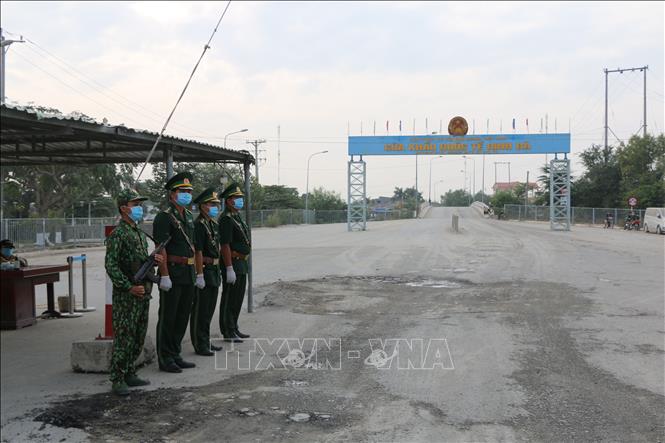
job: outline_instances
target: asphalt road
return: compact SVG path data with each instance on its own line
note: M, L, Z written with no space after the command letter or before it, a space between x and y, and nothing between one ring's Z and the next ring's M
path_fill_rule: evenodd
M185 356L199 366L177 375L159 373L153 364L140 372L153 382L150 388L121 400L108 394L109 385L103 375L70 373L67 355L72 341L94 337L101 329L102 315L99 310L80 319L42 321L28 329L2 332L2 440L55 440L229 441L282 440L317 441L664 441L664 236L577 226L570 232L551 232L547 224L486 220L471 208L433 208L425 219L370 223L366 232L346 233L346 225L299 226L257 230L254 234L255 314L242 313L240 327L255 338L210 358L191 355L191 344L184 344ZM103 249L88 251L91 304L103 306ZM34 254L31 263L53 262L69 254ZM459 212L461 232L451 232L451 213ZM152 304L150 334L154 335L157 302Z

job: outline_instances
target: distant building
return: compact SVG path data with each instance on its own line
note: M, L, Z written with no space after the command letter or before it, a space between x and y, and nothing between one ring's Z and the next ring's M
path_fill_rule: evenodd
M392 197L386 197L382 196L375 199L370 199L368 206L370 214L383 213L390 212L395 208L395 204Z
M494 184L492 188L495 193L499 191L511 191L515 189L519 185L524 185L524 183L517 181L512 182L498 182ZM535 182L529 182L528 187L529 191L532 191L538 189L538 184Z

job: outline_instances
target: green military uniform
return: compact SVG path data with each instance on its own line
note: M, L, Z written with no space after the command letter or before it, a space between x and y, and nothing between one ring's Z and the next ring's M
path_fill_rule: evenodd
M114 336L110 373L111 382L115 384L122 383L131 378L136 376L136 369L134 363L142 351L147 330L150 294L152 289L152 281L143 282L145 293L143 297L136 296L129 292L134 284L132 278L149 255L148 250L147 236L136 224L122 220L106 240L105 269L113 285L112 296L112 320ZM142 201L148 199L140 196L129 188L121 192L117 199L118 207L126 205L131 201Z
M21 257L14 255L13 252L15 248L13 242L8 239L3 239L0 243L0 266L3 269L12 269L20 267L24 267L28 266L27 260ZM7 255L4 251L8 251Z
M186 331L194 296L195 271L194 266L194 247L193 243L194 233L193 217L190 211L184 207L182 216L173 202L169 202L169 207L164 211L158 213L153 222L153 236L156 243L161 243L171 236L171 240L166 248L168 272L173 287L167 291L160 288L160 300L156 339L158 357L160 369L171 367L175 364L182 367L181 346L182 340ZM184 172L172 177L167 183L165 187L168 191L176 191L180 189L192 189L191 182L192 177L190 173Z
M205 285L203 289L196 287L190 322L190 335L195 351L199 354L207 355L211 354L210 341L210 323L216 307L217 299L222 280L219 262L220 258L220 248L218 226L217 221L206 215L200 209L200 214L194 222L194 243L196 252L201 252L203 257L203 272ZM221 203L213 187L207 189L194 199L194 203L200 204L213 203Z
M248 257L251 251L250 234L249 229L238 212L232 210L227 206L219 220L220 245L228 244L232 254L232 263L233 269L236 274L236 282L232 284L224 283L220 307L219 321L221 333L227 338L237 336L238 332L238 320L244 298L246 288L248 268ZM233 183L226 188L222 194L223 199L236 196L244 196L237 183ZM226 270L223 266L223 277L226 282Z

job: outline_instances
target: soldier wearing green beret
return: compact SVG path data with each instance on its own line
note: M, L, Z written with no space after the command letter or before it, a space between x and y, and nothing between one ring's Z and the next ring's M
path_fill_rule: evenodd
M220 351L221 347L210 345L210 323L215 310L219 289L222 280L219 262L220 258L220 245L217 219L219 212L220 201L214 187L209 187L194 199L194 203L198 204L199 214L194 223L194 243L195 247L196 287L190 322L190 334L192 343L197 354L207 356L213 356L215 351Z
M244 207L244 195L237 183L232 183L223 191L222 196L225 202L225 209L219 221L219 228L221 248L221 252L225 268L223 270L224 282L219 314L220 330L226 341L241 342L243 337L248 339L249 335L241 333L238 328L238 319L242 306L246 287L248 268L248 257L251 251L250 235L249 229L238 212Z
M132 278L149 255L146 234L137 226L143 217L142 201L147 200L130 188L121 191L116 200L121 219L119 224L106 240L105 268L113 286L112 298L113 302L112 317L114 337L110 373L113 393L120 395L129 395L129 387L149 385L149 381L140 379L136 374L134 363L142 351L147 330L150 294L152 290L152 282L148 281L137 284ZM158 263L163 262L163 256L157 254L154 259Z
M153 236L156 243L161 243L171 236L171 240L166 248L165 261L159 265L160 279L160 300L156 343L160 370L175 373L182 372L182 369L195 367L194 363L185 361L181 356L181 344L186 331L193 302L195 285L194 254L195 253L193 216L188 208L192 200L192 175L186 171L173 176L164 186L169 194L169 205L166 210L158 213L153 222Z

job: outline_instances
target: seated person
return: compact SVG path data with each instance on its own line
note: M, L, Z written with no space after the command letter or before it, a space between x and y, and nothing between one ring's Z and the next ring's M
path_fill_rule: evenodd
M0 266L4 269L12 269L15 267L15 263L18 262L20 267L25 267L29 265L26 259L17 257L14 253L14 245L9 239L5 239L0 242Z

